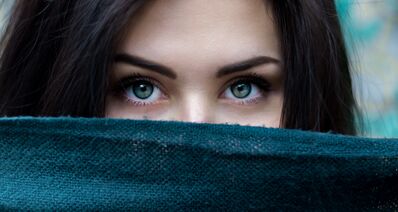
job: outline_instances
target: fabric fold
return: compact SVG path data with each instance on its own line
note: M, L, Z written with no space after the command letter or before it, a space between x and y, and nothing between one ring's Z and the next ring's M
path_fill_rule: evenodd
M190 123L162 121L92 118L52 117L9 117L0 119L0 209L45 210L171 210L317 210L322 209L351 210L398 209L398 139L376 139L292 130L220 124Z

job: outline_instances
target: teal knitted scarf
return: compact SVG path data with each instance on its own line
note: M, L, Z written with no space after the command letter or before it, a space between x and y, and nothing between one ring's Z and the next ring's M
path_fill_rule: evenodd
M370 210L378 209L385 210L398 209L398 139L374 139L292 130L219 124L189 123L166 121L131 120L96 118L72 118L68 117L50 118L17 117L0 119L0 209L45 210L175 210Z

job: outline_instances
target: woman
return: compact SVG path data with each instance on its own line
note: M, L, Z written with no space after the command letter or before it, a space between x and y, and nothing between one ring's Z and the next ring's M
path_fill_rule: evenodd
M71 116L169 120L218 123L232 123L301 129L325 132L330 131L345 134L356 134L354 119L357 110L353 94L347 54L333 0L288 1L268 0L222 0L154 1L132 0L48 1L42 0L22 1L17 1L2 43L0 90L0 113L4 116L28 115L35 116Z

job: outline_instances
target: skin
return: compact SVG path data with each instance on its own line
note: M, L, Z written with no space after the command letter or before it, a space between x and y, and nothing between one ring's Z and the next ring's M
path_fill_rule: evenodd
M161 94L159 98L140 100L131 92L124 96L109 92L106 99L106 117L116 118L164 120L174 120L188 122L227 123L256 126L279 127L283 100L283 79L280 46L271 12L263 0L172 0L164 1L151 1L133 17L117 50L119 54L132 55L169 68L175 73L174 79L161 74L125 61L118 61L114 63L111 74L111 87L116 85L118 81L132 73L138 73L157 82L162 88ZM256 84L250 84L252 90L248 97L242 99L236 98L230 90L232 80L250 73L254 73L264 78L270 85L270 90L262 93ZM221 67L261 56L272 58L272 60L240 71L217 77L217 73ZM131 99L141 101L140 105L135 105Z

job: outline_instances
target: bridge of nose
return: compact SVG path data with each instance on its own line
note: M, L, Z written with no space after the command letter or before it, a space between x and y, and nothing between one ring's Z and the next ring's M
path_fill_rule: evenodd
M176 104L175 119L181 121L191 122L208 123L213 123L215 118L215 109L217 101L215 94L210 94L209 91L205 90L194 89L190 89L183 93L180 98Z

